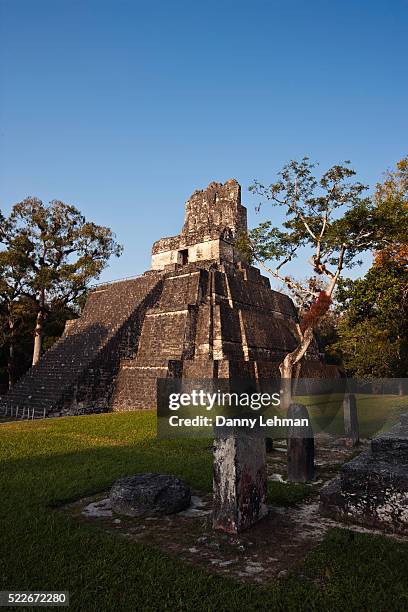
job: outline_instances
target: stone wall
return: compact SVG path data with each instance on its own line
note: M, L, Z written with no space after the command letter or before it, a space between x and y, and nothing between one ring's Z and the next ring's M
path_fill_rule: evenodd
M185 220L182 231L182 235L189 238L190 243L199 242L202 236L215 235L227 229L234 235L238 231L247 229L247 220L245 207L241 205L241 188L236 180L232 179L223 184L214 182L209 184L205 190L196 190L186 204Z
M268 281L256 269L243 265L237 266L212 263L206 267L190 264L163 276L163 288L160 298L155 305L146 312L137 353L133 359L123 361L119 372L112 406L115 411L152 408L156 405L156 379L171 376L182 376L188 378L226 378L237 376L275 378L279 376L278 365L286 353L296 347L296 334L297 314L290 299L270 289ZM317 355L312 352L307 357L319 364Z

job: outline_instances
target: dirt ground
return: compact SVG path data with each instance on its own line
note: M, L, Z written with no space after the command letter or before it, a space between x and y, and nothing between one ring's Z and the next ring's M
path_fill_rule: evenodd
M134 518L116 515L111 509L108 493L86 498L64 506L62 510L82 521L96 523L103 529L124 538L151 546L178 557L189 563L200 566L212 572L230 576L240 580L262 583L285 575L303 559L307 552L318 544L331 527L340 527L368 533L381 533L375 530L343 524L321 516L318 509L318 491L325 483L336 475L343 463L365 448L368 443L363 441L357 449L350 448L345 439L335 439L325 434L316 436L316 480L309 484L310 494L305 501L289 507L270 505L268 515L258 523L237 536L214 531L212 527L212 495L193 491L191 507L177 514L165 516ZM286 483L286 442L279 441L272 452L267 455L268 480ZM408 537L390 536L402 541L408 541Z

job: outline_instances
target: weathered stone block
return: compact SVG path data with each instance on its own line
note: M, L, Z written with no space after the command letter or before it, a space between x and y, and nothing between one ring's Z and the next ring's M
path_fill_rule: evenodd
M266 499L267 485L265 446L265 438L241 434L237 436L231 435L224 438L216 438L214 442L213 514L213 528L236 534L246 529L264 517L267 513Z
M274 447L273 438L268 437L266 438L265 439L265 445L266 453L271 453L274 449Z
M118 513L133 517L163 514L172 514L184 510L190 505L191 497L190 487L183 481L174 476L155 473L145 473L119 479L113 485L109 495L113 510Z
M391 429L389 432L382 434L371 441L371 449L373 453L378 454L385 453L387 457L387 462L404 462L408 461L408 437L406 433L408 429L408 422L402 420L400 425Z
M346 394L344 398L343 403L344 425L345 435L350 439L352 446L358 445L359 441L359 433L358 414L357 409L356 398L354 394Z
M294 482L305 482L313 480L315 476L314 461L314 437L312 427L310 423L307 427L294 425L288 428L287 449L287 460L288 480ZM306 407L301 404L291 404L288 409L286 417L294 420L309 419L309 415Z
M371 450L365 451L355 458L342 466L340 477L322 488L320 496L320 509L323 514L342 520L382 529L392 532L408 533L408 480L407 429L403 422L386 434L382 434L372 441Z

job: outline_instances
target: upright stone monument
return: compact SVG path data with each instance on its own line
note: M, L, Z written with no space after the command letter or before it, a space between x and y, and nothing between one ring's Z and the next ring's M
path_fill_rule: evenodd
M291 403L287 412L287 417L295 421L304 419L309 424L304 427L294 425L289 428L287 440L287 460L288 480L292 482L305 482L312 481L315 477L314 454L314 436L313 429L309 421L309 414L307 409L304 405Z
M349 394L349 393L345 395L343 402L344 424L345 435L349 439L352 446L355 446L359 444L359 431L358 416L356 398L354 394Z
M267 488L266 455L264 438L242 432L231 432L227 437L219 437L214 440L214 472L213 495L213 528L234 534L241 532L268 514L266 502Z

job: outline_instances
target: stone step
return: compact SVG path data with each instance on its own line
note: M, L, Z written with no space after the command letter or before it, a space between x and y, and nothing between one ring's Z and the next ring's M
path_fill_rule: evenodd
M149 408L153 408L156 403L156 399L157 377L166 377L167 367L162 369L148 369L137 367L130 368L126 367L120 369L117 377L115 394L112 400L112 407L113 411L123 411Z
M391 456L396 458L399 460L404 460L408 461L408 438L400 435L390 436L392 435L374 439L371 444L371 448L374 455L379 454L389 456L391 461Z

